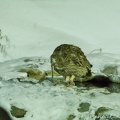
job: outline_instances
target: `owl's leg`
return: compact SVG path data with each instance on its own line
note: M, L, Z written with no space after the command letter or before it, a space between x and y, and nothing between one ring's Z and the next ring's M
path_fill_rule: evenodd
M69 82L70 80L70 76L66 76L66 82Z
M71 85L75 85L74 81L75 77L73 74L70 79L70 83Z
M66 86L69 86L70 78L70 76L66 76L66 81L65 82Z

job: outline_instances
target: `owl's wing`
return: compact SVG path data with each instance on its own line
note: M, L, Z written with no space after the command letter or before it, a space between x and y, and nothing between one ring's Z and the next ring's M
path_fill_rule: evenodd
M83 56L79 57L75 56L76 55L71 55L71 59L75 65L77 65L81 67L85 67L85 62L82 57Z

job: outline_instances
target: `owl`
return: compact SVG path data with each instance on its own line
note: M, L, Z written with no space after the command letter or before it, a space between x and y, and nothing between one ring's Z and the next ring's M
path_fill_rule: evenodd
M74 85L74 80L87 81L85 80L92 76L91 72L91 68L92 66L80 48L76 46L69 44L63 44L61 45L56 48L51 56L51 66L54 67L54 70L64 77L65 77L65 83L69 85Z

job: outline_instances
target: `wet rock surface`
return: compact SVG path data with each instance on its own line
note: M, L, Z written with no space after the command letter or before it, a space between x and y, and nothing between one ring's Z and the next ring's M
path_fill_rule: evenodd
M104 76L96 76L95 78L89 81L81 83L79 82L75 82L75 85L78 87L84 87L89 90L91 87L99 88L103 88L107 89L110 93L120 93L120 84L119 83L115 83L111 82L109 78Z

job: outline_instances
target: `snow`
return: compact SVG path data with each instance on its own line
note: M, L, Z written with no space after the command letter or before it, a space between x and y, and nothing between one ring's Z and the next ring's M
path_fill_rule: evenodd
M5 0L1 0L0 3L1 4L0 11L0 19L1 21L0 28L2 31L2 35L7 35L11 42L11 47L8 51L8 57L6 60L13 58L34 56L34 54L38 56L48 56L51 54L55 47L62 43L71 43L81 47L83 51L87 54L91 52L94 49L98 48L102 48L104 52L120 53L119 50L119 41L120 37L119 30L120 32L119 13L120 9L119 6L120 0L111 1L107 0L104 3L104 0L98 1L93 0L93 1L76 0L76 1L71 0L67 1L64 0L60 1L56 0L52 1L44 0L34 0L36 1L28 0L23 0L19 1L14 0L10 1ZM43 48L49 48L50 50Z
M110 80L114 82L120 82L120 54L119 47L120 33L119 35L120 27L120 19L119 12L120 14L119 0L105 0L93 0L89 1L81 0L51 0L53 1L45 0L10 0L12 1L4 0L0 0L0 28L2 31L2 39L0 39L0 44L5 47L4 52L0 52L0 106L3 106L10 114L11 104L24 109L28 111L27 112L24 118L18 118L21 120L67 120L70 114L76 116L73 120L79 120L80 116L84 120L94 120L95 118L94 114L96 110L100 107L110 107L111 111L106 112L106 114L120 117L119 113L120 113L119 107L120 107L119 101L120 97L119 93L111 93L105 88L99 88L93 87L89 90L86 89L86 87L70 87L66 88L63 84L61 84L54 86L54 84L46 78L42 83L38 83L33 79L28 79L26 73L21 73L17 71L23 68L34 67L37 65L39 70L43 72L50 69L50 62L49 58L53 51L58 45L67 43L76 45L80 47L86 55L91 64L93 65L92 72L98 75L104 75L100 72L107 66L118 66L118 75L109 75ZM78 112L79 105L84 102L87 102L91 104L89 111L82 113ZM102 53L97 52L90 54L91 50L102 48ZM27 82L19 82L18 78L22 79ZM91 97L90 93L94 93L95 97ZM30 59L32 61L25 62L26 59ZM11 116L13 120L17 120L17 118ZM36 84L32 84L28 81L31 81ZM110 94L102 94L106 92Z
M106 113L112 116L118 116L119 118L119 109L120 105L119 103L120 95L117 93L111 93L105 88L99 88L93 87L89 90L86 89L86 87L65 87L62 83L55 86L49 79L44 80L42 83L36 82L36 80L25 77L28 75L19 72L17 71L23 68L29 68L29 67L37 65L39 70L43 71L50 70L50 63L48 58L40 57L24 57L22 58L16 59L3 62L0 64L1 71L0 69L0 96L1 100L0 102L0 106L2 106L10 113L11 108L11 104L20 108L24 108L27 112L24 118L18 118L21 120L34 120L32 119L38 120L43 119L41 120L46 120L50 119L55 120L67 120L69 116L70 115L74 115L76 116L75 120L79 119L82 115L82 118L86 120L89 119L94 120L96 116L95 115L95 111L100 107L108 107L113 110ZM114 63L114 65L119 65L119 62L116 62L116 58L119 59L119 55L117 55L113 54L114 58L111 57L111 54L97 53L95 54L91 54L87 56L90 61L93 65L93 69L92 71L98 75L99 74L103 74L97 69L101 69L108 64L111 65ZM90 103L90 108L88 112L81 113L76 109L78 109L80 104L86 102ZM13 117L12 116L13 120L17 120L17 118ZM21 78L21 82L17 80ZM30 82L31 81L35 84L31 84ZM91 94L94 94L94 97L91 96ZM107 93L108 95L104 94L102 93ZM26 63L26 60L30 60L28 61ZM106 59L107 63L103 61L105 61Z

